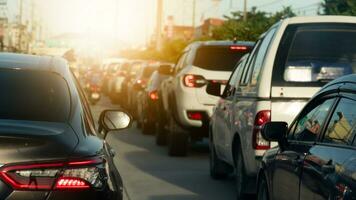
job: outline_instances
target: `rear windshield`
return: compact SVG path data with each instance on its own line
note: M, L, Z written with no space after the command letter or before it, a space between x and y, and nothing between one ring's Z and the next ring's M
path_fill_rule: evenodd
M286 40L290 45L283 69L283 81L291 83L320 83L322 85L341 76L354 73L356 70L356 25L320 24L313 24L315 25L301 26L293 29L291 37Z
M195 58L193 62L193 65L207 70L224 71L232 71L235 65L241 58L247 52L243 52L230 49L230 46L204 46L206 47L202 47L197 50Z
M0 119L23 120L34 121L63 122L67 121L70 111L70 97L67 85L63 78L56 74L48 72L13 70L0 70L0 90L1 94L0 103Z

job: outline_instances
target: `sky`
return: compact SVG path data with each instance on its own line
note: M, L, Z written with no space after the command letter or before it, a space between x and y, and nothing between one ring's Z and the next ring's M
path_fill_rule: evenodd
M39 16L41 16L41 20L50 36L58 35L64 33L76 33L89 34L95 36L94 38L101 39L114 38L128 44L143 44L149 40L155 28L156 0L34 0L37 10ZM298 15L314 15L321 0L247 0L249 9L255 5L260 10L271 12L275 12L282 9L285 6L291 6ZM197 0L195 21L198 26L203 19L210 17L217 17L221 18L225 15L229 15L230 11L242 10L243 6L243 0ZM164 19L171 15L174 16L175 24L184 25L192 25L193 0L164 0ZM9 4L8 9L11 16L15 17L19 0L8 0ZM28 9L30 0L24 0L25 10Z

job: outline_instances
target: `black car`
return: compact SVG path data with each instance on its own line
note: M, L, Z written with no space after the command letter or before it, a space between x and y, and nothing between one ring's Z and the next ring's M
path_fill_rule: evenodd
M278 147L268 150L263 157L258 179L258 199L286 199L290 200L303 199L356 199L356 88L356 75L349 75L331 82L321 89L310 101L304 108L288 129L288 123L282 122L272 122L268 123L263 127L262 134L264 138L270 141L278 141Z
M103 132L105 137L108 131L118 130L129 127L131 123L131 117L122 111L106 110L101 114L99 122L99 131L95 130L95 124L84 94L75 78L71 72L65 60L57 58L16 54L0 53L0 89L1 93L0 104L0 200L75 200L81 199L92 200L122 200L122 181L113 161L114 152L106 142L97 137L98 132Z

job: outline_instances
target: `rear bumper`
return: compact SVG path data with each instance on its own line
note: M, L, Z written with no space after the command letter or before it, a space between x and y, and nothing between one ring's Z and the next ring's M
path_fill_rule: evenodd
M122 200L122 192L117 193L117 192L110 191L109 189L108 189L100 191L88 190L65 191L53 191L48 193L48 191L13 191L10 195L5 198L5 200L77 200L81 199L90 200Z

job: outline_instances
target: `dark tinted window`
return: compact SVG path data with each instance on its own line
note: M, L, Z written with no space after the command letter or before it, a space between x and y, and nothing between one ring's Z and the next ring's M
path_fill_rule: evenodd
M27 71L13 70L0 70L0 89L1 93L0 104L0 119L26 120L33 121L66 122L70 112L70 96L66 82L58 75L50 72Z
M206 46L198 49L194 60L193 65L207 70L228 71L232 71L234 67L236 64L240 59L247 51L243 51L243 52L235 50L231 50L229 46Z
M352 100L346 99L341 99L330 121L324 137L323 142L329 143L346 144L352 144L353 138L356 132L356 102Z
M288 27L282 40L277 59L276 66L280 70L274 72L274 76L278 79L273 81L288 84L295 84L299 83L304 86L320 86L329 81L344 75L354 73L356 70L356 25L336 24L310 24L308 25L292 25ZM304 83L310 83L307 85Z
M321 130L329 112L335 100L336 99L330 99L325 101L313 108L305 114L299 118L299 119L296 125L294 134L292 138L291 139L302 141L315 141L321 132Z

